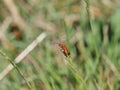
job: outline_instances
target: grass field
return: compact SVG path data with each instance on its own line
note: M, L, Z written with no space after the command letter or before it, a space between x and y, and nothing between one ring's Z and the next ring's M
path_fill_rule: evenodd
M0 0L0 90L120 90L120 0ZM10 64L14 65L11 71L8 70L13 66L11 66L7 69L5 68ZM64 43L68 49L68 52L65 47L60 46L60 43ZM16 59L17 55L18 56L25 51L26 52ZM40 36L43 33L47 36L44 37ZM41 40L39 43L36 39ZM33 42L34 40L34 44L30 44ZM29 49L27 47L30 45ZM13 61L16 60L16 62ZM3 74L6 73L6 75Z

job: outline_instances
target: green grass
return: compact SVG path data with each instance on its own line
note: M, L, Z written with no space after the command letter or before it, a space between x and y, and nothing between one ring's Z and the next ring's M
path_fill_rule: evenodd
M103 6L102 8L102 3L98 3L90 0L88 3L91 6L96 6L97 9L102 9L98 16L92 17L90 13L86 10L90 9L90 7L88 8L86 2L82 0L79 4L78 0L40 0L42 1L36 0L26 0L27 2L16 0L15 4L20 14L26 23L26 27L23 32L23 40L19 40L15 38L12 33L7 32L11 26L10 25L4 34L13 46L14 50L8 45L7 49L1 41L0 47L7 56L10 60L14 60L16 56L26 48L40 33L45 31L47 33L47 37L34 49L30 53L24 60L17 65L18 68L23 74L25 81L21 76L14 68L7 76L0 81L0 90L30 90L25 80L31 83L32 88L31 90L119 90L120 88L120 29L120 9L119 5L116 5L115 0L113 0L113 6L111 5L112 10L109 6ZM51 23L55 26L55 30L51 31L43 28L38 27L34 22L38 22L42 20L47 23ZM65 57L61 51L58 45L59 42L64 42L68 48L70 52L70 57ZM9 15L3 3L0 3L0 11L3 12L0 16L0 24L2 24L4 19ZM10 62L6 60L4 56L0 55L0 71L1 73ZM111 39L110 39L108 34L106 34L109 21L111 28L112 32ZM77 20L72 17L73 13L76 17L80 17ZM102 36L100 31L102 27L104 35ZM105 12L108 11L111 10L110 13ZM66 19L69 20L67 23ZM102 42L102 37L104 38ZM101 14L104 16L100 16Z

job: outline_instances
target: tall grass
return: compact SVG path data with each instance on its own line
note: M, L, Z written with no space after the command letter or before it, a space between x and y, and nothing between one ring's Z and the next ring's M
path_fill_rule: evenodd
M9 45L7 49L4 46L4 42L1 41L0 47L4 49L6 54L1 52L0 60L0 64L1 72L5 68L7 60L16 68L18 72L14 71L14 70L9 73L4 79L0 81L0 90L30 90L26 87L32 87L33 90L120 90L120 80L119 76L120 70L120 55L119 57L120 51L120 34L119 36L120 30L120 6L116 4L116 0L113 0L109 2L102 2L98 0L40 0L42 1L36 0L31 0L27 1L21 0L14 0L16 6L21 16L25 21L26 26L29 27L29 30L22 30L24 34L23 35L23 40L17 40L13 34L8 31L11 26L11 24L6 31L8 33L4 33L7 39L8 39L15 49L15 51L10 49L12 48ZM48 33L46 40L37 46L21 63L16 65L12 60L34 39L37 35L44 31ZM53 43L56 39L58 43L60 38L65 38L63 42L65 42L69 49L71 54L70 57L64 57L60 51L58 45ZM9 14L8 9L7 11L4 5L0 0L0 11L2 12L0 15L0 23L3 23L3 21ZM94 18L91 18L91 10L95 13ZM19 75L21 75L25 81L23 81ZM111 27L111 33L109 28L109 27ZM27 83L30 82L31 86ZM109 20L110 26L108 23ZM10 58L7 56L11 56ZM24 77L23 75L24 72Z

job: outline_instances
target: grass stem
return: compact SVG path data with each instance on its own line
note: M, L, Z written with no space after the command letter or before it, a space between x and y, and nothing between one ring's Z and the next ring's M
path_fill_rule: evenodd
M18 72L22 77L25 81L27 85L31 90L32 88L29 82L27 81L22 72L19 68L14 62L15 61L10 60L12 59L10 58L1 50L0 49L0 54L7 60L15 67Z

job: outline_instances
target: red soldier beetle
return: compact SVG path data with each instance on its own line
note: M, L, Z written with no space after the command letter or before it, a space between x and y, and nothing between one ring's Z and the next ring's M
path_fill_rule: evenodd
M59 43L59 47L60 46L63 53L66 57L70 55L70 53L66 45L64 44L66 43Z

